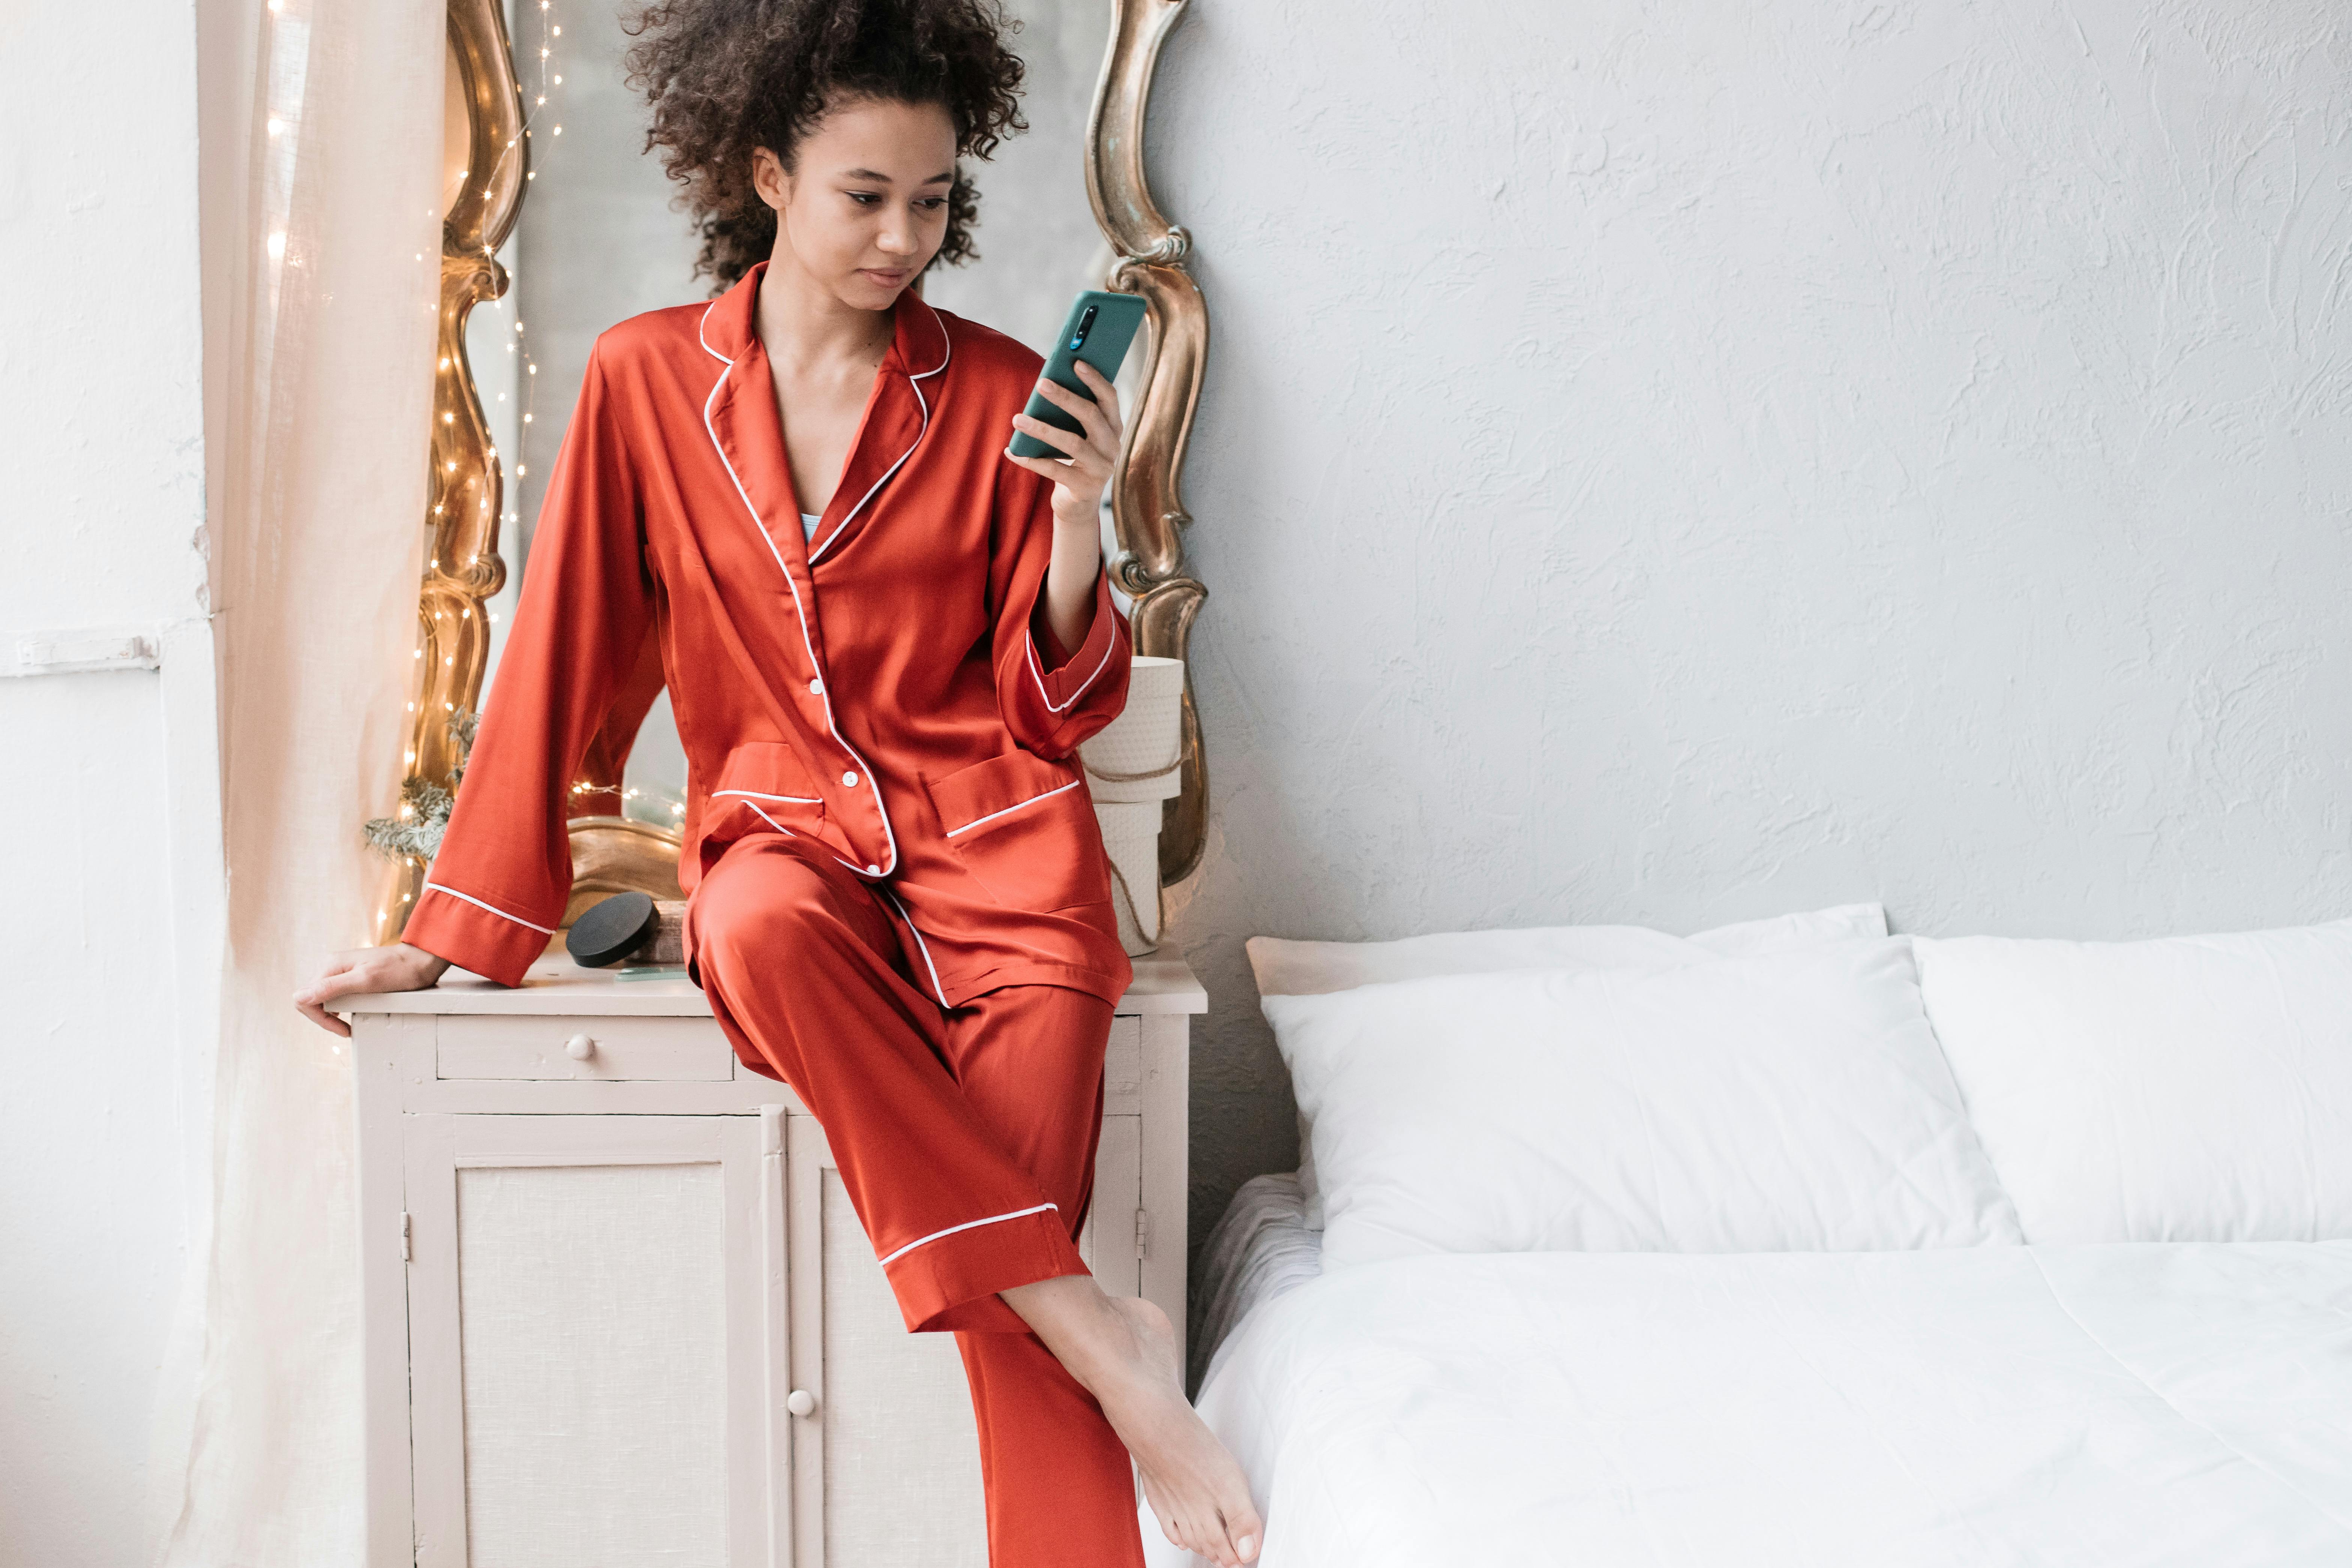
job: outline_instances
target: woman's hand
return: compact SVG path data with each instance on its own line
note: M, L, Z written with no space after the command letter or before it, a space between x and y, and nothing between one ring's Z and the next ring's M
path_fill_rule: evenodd
M351 1026L327 1011L325 1004L346 994L387 993L431 988L450 965L448 961L404 943L347 951L334 954L326 970L307 986L294 993L293 999L300 1011L322 1027L338 1036L350 1037Z
M1092 402L1049 379L1040 378L1037 390L1082 423L1083 434L1071 433L1022 413L1014 415L1013 426L1066 455L1066 458L1019 457L1007 452L1007 459L1055 481L1052 507L1058 525L1073 530L1083 529L1088 537L1098 536L1098 507L1118 458L1123 428L1117 395L1111 383L1092 365L1078 360L1075 366L1077 376L1095 396Z

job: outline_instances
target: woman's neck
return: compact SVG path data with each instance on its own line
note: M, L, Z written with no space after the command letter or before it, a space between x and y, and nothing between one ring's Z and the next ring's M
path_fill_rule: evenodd
M756 327L771 363L791 375L855 367L868 371L879 364L892 341L895 326L892 310L871 310L847 304L805 269L781 231L758 289Z

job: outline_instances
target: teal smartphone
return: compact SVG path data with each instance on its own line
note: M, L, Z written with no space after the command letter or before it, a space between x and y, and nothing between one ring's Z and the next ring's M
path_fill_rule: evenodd
M1076 376L1074 363L1082 359L1108 380L1114 380L1147 310L1140 296L1090 290L1078 294L1043 374L1045 377L1091 401L1095 399ZM1034 391L1024 410L1030 416L1066 431L1081 434L1083 427L1077 418L1046 398L1042 391ZM1007 449L1012 455L1028 458L1064 458L1067 455L1024 432L1015 431Z

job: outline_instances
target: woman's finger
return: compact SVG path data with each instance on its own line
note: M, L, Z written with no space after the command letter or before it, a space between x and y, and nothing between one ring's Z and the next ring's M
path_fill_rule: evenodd
M326 1004L341 995L369 989L355 968L347 967L321 977L303 991L296 993L294 998L300 1012L323 1029L341 1037L348 1037L352 1032L349 1025L328 1011Z
M1063 470L1063 483L1075 489L1091 488L1097 491L1107 480L1111 463L1098 445L1090 440L1072 453Z
M1041 379L1037 386L1049 399L1078 419L1088 439L1098 439L1098 432L1109 427L1099 404L1049 379Z
M1069 472L1069 465L1048 458L1029 457L1013 454L1008 451L1003 455L1010 461L1057 484L1064 484Z
M1095 404L1116 437L1124 433L1118 395L1113 383L1094 366L1082 360L1075 363L1080 378L1095 395Z
M1106 464L1116 464L1120 438L1119 427L1115 423L1115 414L1108 417L1100 404L1090 402L1052 382L1040 382L1041 386L1049 388L1061 405L1069 409L1082 423L1087 448L1100 455ZM1108 388L1097 373L1094 373L1095 382ZM1079 362L1082 369L1090 372L1093 368Z
M1007 452L1003 454L1007 459L1048 479L1056 486L1055 501L1057 515L1068 503L1062 499L1066 496L1078 504L1079 516L1099 504L1101 485L1084 483L1074 464L1045 458L1026 458Z
M347 1024L328 1011L326 1005L341 996L381 989L388 977L383 973L383 961L381 950L366 949L335 954L327 969L307 986L296 992L293 998L299 1011L327 1031L348 1038L352 1031Z
M321 1027L331 1033L347 1038L352 1034L349 1025L328 1011L318 1002L299 1004L299 1011Z
M298 1004L307 999L316 999L316 994L332 981L350 973L356 965L359 956L355 953L338 953L331 957L326 968L310 982L295 992L294 998Z
M1070 432L1024 414L1013 416L1015 428L1032 436L1067 456L1075 457L1087 442L1085 435Z

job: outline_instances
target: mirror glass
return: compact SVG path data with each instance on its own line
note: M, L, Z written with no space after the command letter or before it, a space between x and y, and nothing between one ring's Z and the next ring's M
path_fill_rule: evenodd
M503 639L528 566L532 530L594 338L613 324L645 310L709 299L710 280L691 275L699 242L656 156L645 150L646 104L624 81L625 35L613 0L508 0L508 21L530 138L530 173L516 230L499 257L514 279L504 299L477 307L467 324L467 352L506 481L499 548L509 569L505 587L487 606L492 633L483 699L494 687ZM992 161L965 163L980 195L975 259L961 267L936 266L921 281L927 300L1047 351L1074 292L1100 284L1115 258L1097 229L1086 195L1083 157L1087 114L1108 42L1112 0L1013 0L1007 8L1022 24L1011 41L1027 68L1022 111L1031 129L1002 143ZM647 715L618 782L622 815L674 830L683 816L687 766L665 694ZM575 795L588 815L612 813L614 794ZM1118 382L1122 402L1131 410L1137 352Z

